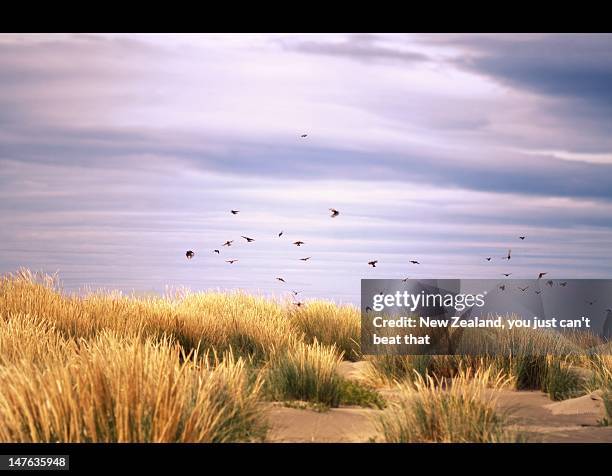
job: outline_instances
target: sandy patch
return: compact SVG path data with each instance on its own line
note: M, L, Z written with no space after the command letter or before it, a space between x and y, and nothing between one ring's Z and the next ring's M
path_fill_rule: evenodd
M319 412L308 409L297 409L274 405L268 412L271 428L268 434L267 442L367 442L376 435L373 417L379 410L357 408L351 407L331 409L325 412Z

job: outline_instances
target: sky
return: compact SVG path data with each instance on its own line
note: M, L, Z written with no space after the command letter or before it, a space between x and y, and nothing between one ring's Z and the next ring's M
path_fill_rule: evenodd
M507 272L518 278L532 278L545 271L552 278L612 278L612 35L542 34L176 34L1 35L0 40L0 275L24 268L58 274L64 290L111 289L140 293L161 292L174 288L244 290L264 295L287 296L290 290L300 290L299 299L323 298L343 303L359 303L361 278L498 278ZM331 219L329 208L337 208L341 215ZM196 253L191 261L184 256L189 248ZM501 259L512 248L512 261ZM241 234L256 239L247 244ZM377 259L376 269L366 263Z

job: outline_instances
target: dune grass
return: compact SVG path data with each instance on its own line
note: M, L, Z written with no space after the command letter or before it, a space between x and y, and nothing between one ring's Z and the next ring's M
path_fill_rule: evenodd
M506 430L506 416L496 410L496 392L506 384L506 376L490 368L483 367L475 371L469 368L462 368L452 380L429 376L423 376L416 371L414 379L398 383L399 397L398 401L392 403L376 423L385 442L399 443L422 442L443 442L452 443L475 442L485 443L521 441L521 436Z
M258 408L261 394L262 380L250 376L244 360L229 354L211 366L206 359L197 359L195 355L182 355L182 349L165 338L158 341L136 337L119 337L107 330L89 341L81 340L71 351L47 343L49 352L44 360L32 361L16 355L12 363L4 363L0 369L0 441L7 442L205 442L256 441L265 437L265 423Z
M344 358L351 361L357 361L361 359L360 344L360 315L358 310L351 306L337 306L331 302L311 302L308 306L295 309L290 313L289 318L299 332L303 333L305 339L309 342L317 341L323 344L336 346L343 354Z
M126 441L189 442L257 441L265 438L266 424L261 407L271 400L321 409L347 404L381 409L401 415L396 427L389 420L382 426L389 441L459 441L501 441L509 436L502 430L505 419L492 411L492 402L481 386L491 385L493 391L503 383L518 389L542 389L554 399L568 398L582 391L603 390L609 422L612 362L608 356L582 351L585 346L605 350L604 344L585 334L561 338L557 336L523 333L471 337L467 334L460 343L507 351L505 355L465 356L368 356L370 373L364 383L343 379L337 371L342 360L362 360L359 348L360 319L358 309L314 300L297 309L289 303L241 293L200 293L180 292L161 296L135 297L115 292L74 295L62 293L56 277L23 271L0 278L0 441L5 442L122 442ZM401 405L391 408L377 392L376 387L400 385ZM587 368L590 376L586 383L573 372L575 367ZM569 350L564 358L541 353ZM409 423L417 429L404 429Z
M590 379L586 382L585 387L586 391L590 392L597 391L601 391L601 395L603 400L605 413L604 417L600 421L601 425L608 426L612 425L612 355L598 355L589 357L588 364L592 373Z
M333 407L337 407L340 403L342 380L338 372L338 367L342 359L341 354L332 346L325 346L315 341L313 344L300 343L282 353L278 353L270 362L266 371L266 380L268 392L271 398L275 400L299 400L319 403Z
M21 271L15 275L4 277L0 282L0 309L4 315L14 312L34 316L45 321L67 339L92 338L106 329L123 336L149 336L155 338L167 337L179 344L185 352L198 351L213 348L220 354L232 349L235 354L260 362L268 360L272 353L289 346L299 335L286 317L286 312L280 303L244 293L186 293L178 297L144 297L125 296L118 293L92 293L85 296L67 296L57 290L57 283L52 277Z
M453 378L461 368L470 368L476 370L483 366L489 366L509 376L509 385L518 390L540 390L547 393L552 400L561 400L585 394L584 380L578 371L582 368L591 366L590 361L599 354L590 355L584 349L594 345L600 345L600 338L587 333L571 333L569 337L557 333L536 331L528 329L516 329L511 331L488 330L472 332L466 330L458 347L459 352L470 352L483 355L382 355L368 357L372 367L368 380L374 385L388 385L394 382L411 381L417 377Z

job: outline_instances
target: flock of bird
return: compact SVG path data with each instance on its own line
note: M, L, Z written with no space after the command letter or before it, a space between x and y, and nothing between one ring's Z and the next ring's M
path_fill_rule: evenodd
M331 218L339 217L340 213L336 208L329 208ZM185 252L186 259L190 260L195 257L195 253L192 249ZM245 239L248 244L256 240L255 239L247 236L241 235L241 238ZM292 243L299 248L306 243L300 240L298 240ZM221 246L231 247L234 240L228 240ZM298 259L305 262L312 258L312 256L306 256ZM225 263L233 264L239 260L237 259L228 259ZM233 215L237 215L241 211L233 209L229 212ZM286 284L284 277L275 277L278 281ZM298 301L293 303L294 304L299 307L304 306L303 302ZM293 296L296 296L301 292L299 291L291 290ZM281 238L285 231L280 231L277 236ZM220 255L220 249L214 249L213 252ZM306 135L302 135L301 137L306 137ZM373 267L377 261L374 261Z
M339 217L340 213L336 208L329 208L331 218ZM186 258L190 260L196 256L194 250L187 250L185 254ZM508 261L512 259L512 251L510 248L507 254L501 258ZM255 242L254 238L248 236L240 235L248 243ZM366 263L372 267L376 267L379 262L378 260L371 260ZM230 248L235 240L227 240L222 246ZM299 248L306 242L299 240L292 243ZM529 286L523 287L517 286L518 291L525 292L529 289ZM537 279L541 279L549 273L546 272L539 272ZM499 284L498 289L505 292L507 284L503 284ZM230 212L233 216L239 214L240 210L231 209ZM229 259L225 262L231 264L236 263L239 259ZM409 260L409 263L416 265L422 264L417 260ZM562 287L568 286L566 280L557 284ZM304 261L310 260L313 256L309 256L298 259ZM287 284L283 277L275 277L280 282ZM548 286L553 287L554 283L551 279L546 282ZM513 273L502 273L503 277L509 278ZM303 302L298 301L293 303L297 306L303 306ZM277 237L282 237L285 231L280 231ZM220 255L220 249L214 249L213 252ZM492 256L484 258L488 262L492 261ZM298 295L300 291L291 291L294 296ZM527 238L524 236L519 236L519 240L523 241ZM534 292L538 295L543 291L537 290ZM402 280L405 282L410 278L406 278Z
M336 208L329 208L331 218L339 217L340 213ZM190 260L195 257L195 253L192 249L185 252L186 259ZM508 249L508 253L500 258L509 261L512 259L512 249ZM379 262L378 260L367 261L367 265L375 268ZM254 242L256 239L242 235L240 236L248 243ZM231 247L235 240L227 240L221 247ZM299 248L306 243L299 240L292 243ZM497 285L500 291L505 291L507 287L506 283ZM517 286L518 290L524 293L529 289L529 286L523 287ZM549 273L546 272L539 272L537 279L541 279ZM411 265L420 265L421 263L417 260L408 260ZM231 264L236 263L239 259L229 259L225 262ZM240 210L231 209L230 212L233 215L238 215ZM275 277L278 281L286 284L285 278L280 277ZM311 259L311 256L300 258L300 260L305 262ZM546 284L552 288L555 282L548 280ZM565 281L557 284L562 287L566 287L568 283ZM298 301L293 303L297 306L303 306L303 302ZM489 256L484 259L488 262L491 262L493 257ZM517 237L522 241L526 240L526 235ZM502 273L507 279L513 273ZM221 253L221 249L214 249L213 252L217 254ZM282 237L285 232L281 230L278 234L278 237ZM305 139L309 134L301 134L300 138ZM298 295L300 291L291 291L294 296ZM536 290L535 293L540 294L542 290ZM411 278L406 278L402 280L405 282ZM592 306L594 302L586 302Z

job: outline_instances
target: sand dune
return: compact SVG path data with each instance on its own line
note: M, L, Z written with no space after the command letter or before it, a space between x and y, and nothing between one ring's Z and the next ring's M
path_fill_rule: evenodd
M604 415L603 402L599 391L580 397L553 403L544 392L536 391L502 390L497 403L500 411L509 411L511 415L511 427L525 433L530 442L603 442L612 443L612 427L602 427L598 423ZM274 442L360 442L381 441L376 432L375 421L381 410L352 407L342 407L323 412L319 412L309 409L288 408L278 404L272 404L268 410L270 429L267 441ZM343 362L339 372L347 379L363 380L368 363L362 362ZM392 400L394 390L389 388L379 392L388 400Z

